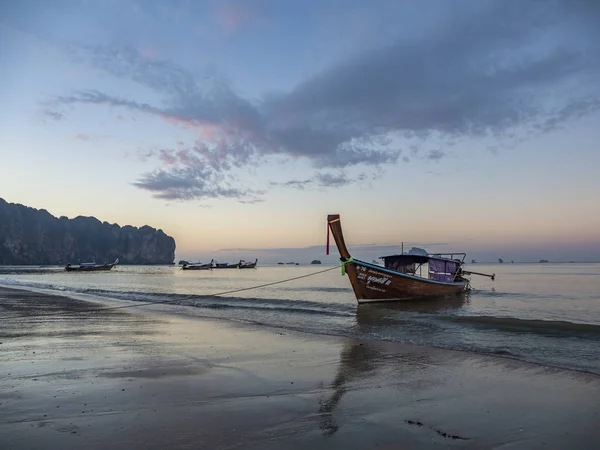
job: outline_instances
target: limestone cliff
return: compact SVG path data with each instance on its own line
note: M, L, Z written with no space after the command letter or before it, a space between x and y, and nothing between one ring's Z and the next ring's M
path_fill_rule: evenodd
M45 210L39 210L18 204L8 203L0 198L0 265L12 265L31 264L48 265L87 262L105 263L114 261L118 257L121 264L170 264L174 262L175 240L161 231L146 225L140 228L100 222L97 218L79 216L73 219L64 217L57 218Z

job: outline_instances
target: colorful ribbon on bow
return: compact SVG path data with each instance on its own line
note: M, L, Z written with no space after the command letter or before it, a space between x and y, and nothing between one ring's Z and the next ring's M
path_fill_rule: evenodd
M345 269L346 264L351 263L354 261L352 257L347 258L349 259L343 260L342 259L341 274L343 277L346 273L346 267Z

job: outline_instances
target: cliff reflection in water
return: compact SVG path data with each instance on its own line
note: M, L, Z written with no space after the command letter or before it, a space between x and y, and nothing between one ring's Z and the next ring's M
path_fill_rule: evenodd
M392 350L389 343L367 339L367 333L372 334L374 330L388 326L392 321L401 326L397 318L399 313L408 312L436 313L444 310L462 308L468 301L469 296L467 292L456 296L410 302L380 303L357 305L356 321L359 332L358 337L348 340L340 354L340 361L336 375L331 385L332 393L326 400L322 401L319 410L321 420L319 425L324 435L331 435L337 432L340 426L333 415L345 393L360 388L360 383L366 384L381 372L386 371L385 379L399 381L419 379L419 373L428 368L431 363L430 353L417 351L403 352L396 347ZM365 333L365 339L361 339L361 332Z

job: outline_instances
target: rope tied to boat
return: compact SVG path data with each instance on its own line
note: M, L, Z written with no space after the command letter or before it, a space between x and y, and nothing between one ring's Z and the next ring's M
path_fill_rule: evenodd
M342 276L346 275L346 267L345 269L346 264L351 263L354 261L352 257L350 257L346 259L340 259L341 261L341 274Z
M338 265L323 270L272 282L215 293L208 293L197 296L200 297L221 296L271 286L310 277L337 269ZM136 308L149 305L166 304L177 302L180 299L167 299L169 300L147 301L131 304L114 306L103 306L96 308L90 308L84 312L98 312L118 310ZM55 312L51 312L32 315L17 315L0 317L0 322L23 318L33 319L34 318L58 316L71 316L79 314L81 311L69 311ZM196 295L190 294L187 299L193 299ZM343 262L342 260L342 271L344 272ZM351 258L345 262L351 262Z

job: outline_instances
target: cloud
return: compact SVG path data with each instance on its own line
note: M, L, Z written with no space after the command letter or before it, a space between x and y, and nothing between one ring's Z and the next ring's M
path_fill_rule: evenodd
M431 160L438 161L445 157L446 155L447 154L440 150L431 150L427 156L427 159Z
M299 180L300 179L291 180L284 182L271 182L270 185L275 186L286 187L303 190L307 188L332 188L341 187L350 184L363 181L367 178L366 174L361 174L356 177L349 177L342 173L338 173L336 174L324 172L325 173L320 173L310 178Z
M241 203L254 203L260 200L260 196L265 192L249 189L240 189L232 186L222 171L212 165L193 148L180 150L162 149L150 152L151 156L158 158L163 164L165 168L145 173L132 185L151 192L155 198L170 200L188 200L226 198L236 199Z
M582 16L566 14L570 3L529 1L509 3L499 1L482 3L471 12L463 8L430 35L410 41L403 41L363 54L324 71L299 85L288 95L278 100L276 110L292 114L300 120L319 120L356 133L368 133L374 130L404 130L414 133L442 133L448 137L492 135L499 137L510 128L543 122L544 117L578 100L569 96L566 83L599 74L599 51L586 46L585 41L564 43L559 40L564 35L573 35ZM598 96L597 86L590 83L581 87L588 93ZM545 94L553 93L554 106L545 105ZM571 118L568 113L562 120Z
M78 91L68 96L57 96L52 103L55 106L61 105L78 104L88 104L107 105L117 107L122 107L131 109L150 114L159 115L164 114L162 110L145 103L139 103L134 101L111 96L95 90L90 90L86 91Z
M228 198L239 199L242 204L259 200L256 196L263 192L235 188L228 186L218 174L206 167L189 167L183 168L179 167L169 170L157 170L143 175L132 185L151 192L155 198L167 200L182 200Z
M164 99L154 105L93 90L80 91L55 98L56 117L61 117L60 106L77 103L107 105L152 115L194 133L195 143L181 155L184 145L177 143L178 149L155 153L164 166L160 170L142 175L135 186L153 191L160 198L240 197L244 194L220 184L234 170L258 164L272 155L305 159L314 165L316 176L282 184L298 188L310 186L330 187L361 181L328 175L328 170L355 167L372 170L398 162L405 146L415 158L429 138L437 135L443 147L425 154L422 159L440 161L457 140L493 137L499 146L532 133L544 133L563 127L572 120L600 111L600 49L594 43L600 40L599 8L594 2L524 0L519 2L490 1L482 2L436 2L441 20L420 32L372 49L322 70L285 92L251 100L239 95L225 78L214 73L196 74L169 61L148 58L145 53L127 47L68 45L70 56L118 77L132 80L154 91ZM233 30L247 23L252 15L239 4L228 2L223 8L223 24ZM209 187L202 180L207 176L216 184Z
M65 116L61 113L57 111L52 110L48 109L50 110L42 110L40 113L40 117L41 115L42 119L47 118L51 119L55 121L59 121L63 120Z

